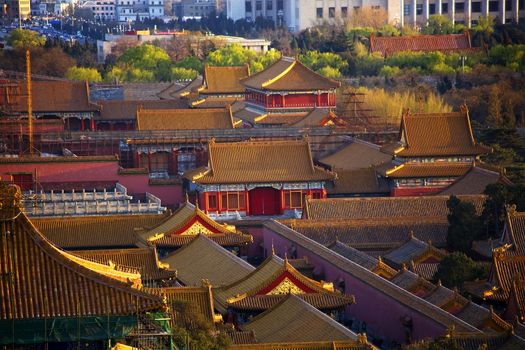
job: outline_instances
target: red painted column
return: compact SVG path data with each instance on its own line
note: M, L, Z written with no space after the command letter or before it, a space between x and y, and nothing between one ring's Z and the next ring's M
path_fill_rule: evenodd
M151 154L148 150L147 156L148 160L148 172L151 172Z
M84 127L85 129L84 124L84 118L81 118L81 131L84 131Z
M283 214L285 209L285 199L284 197L285 193L283 189L282 188L279 192L280 196L280 214Z
M318 90L317 95L317 100L316 104L317 106L321 106L321 94Z
M91 118L91 130L94 131L96 130L95 123L95 122L94 118Z
M249 191L245 190L244 192L245 200L245 206L246 214L249 215L250 215L249 212L250 207L249 206Z
M220 215L221 212L222 206L222 199L221 192L219 191L217 192L215 192L217 196L217 211Z
M281 97L282 102L281 100L282 104L281 107L285 107L285 95L281 95L282 99Z

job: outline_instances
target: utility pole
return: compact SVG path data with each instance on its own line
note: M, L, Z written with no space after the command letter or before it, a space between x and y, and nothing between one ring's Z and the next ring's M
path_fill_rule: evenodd
M28 48L26 51L26 68L27 90L27 102L28 126L29 148L29 156L33 156L34 145L33 144L33 134L32 111L32 95L31 74L31 70L30 51Z

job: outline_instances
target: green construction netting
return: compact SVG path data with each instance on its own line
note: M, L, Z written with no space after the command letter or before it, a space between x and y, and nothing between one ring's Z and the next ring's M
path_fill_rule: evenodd
M123 338L130 333L130 332L137 323L136 317L132 316L114 316L106 317L102 316L100 317L87 317L75 318L71 317L42 319L18 320L0 320L0 345L15 344L31 344L49 342L94 341L101 340Z

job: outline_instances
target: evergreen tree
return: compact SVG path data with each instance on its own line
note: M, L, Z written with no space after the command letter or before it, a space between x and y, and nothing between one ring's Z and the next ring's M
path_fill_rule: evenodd
M433 278L436 281L440 281L445 286L449 288L457 288L462 289L464 282L473 280L480 277L484 274L484 270L480 267L470 258L462 252L453 252L442 260L439 265L438 269Z
M470 251L472 243L475 239L481 238L483 231L481 219L477 216L475 208L473 204L468 202L463 202L455 196L451 196L447 202L447 206L449 209L448 219L449 225L447 236L447 247L452 251L458 251L466 253Z

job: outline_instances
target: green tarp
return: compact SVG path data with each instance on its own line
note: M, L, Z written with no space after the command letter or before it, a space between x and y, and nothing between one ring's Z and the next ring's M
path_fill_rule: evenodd
M0 345L17 344L30 344L50 342L97 341L95 340L117 339L126 337L137 323L136 317L132 316L113 316L109 317L54 318L46 319L14 320L0 320Z

